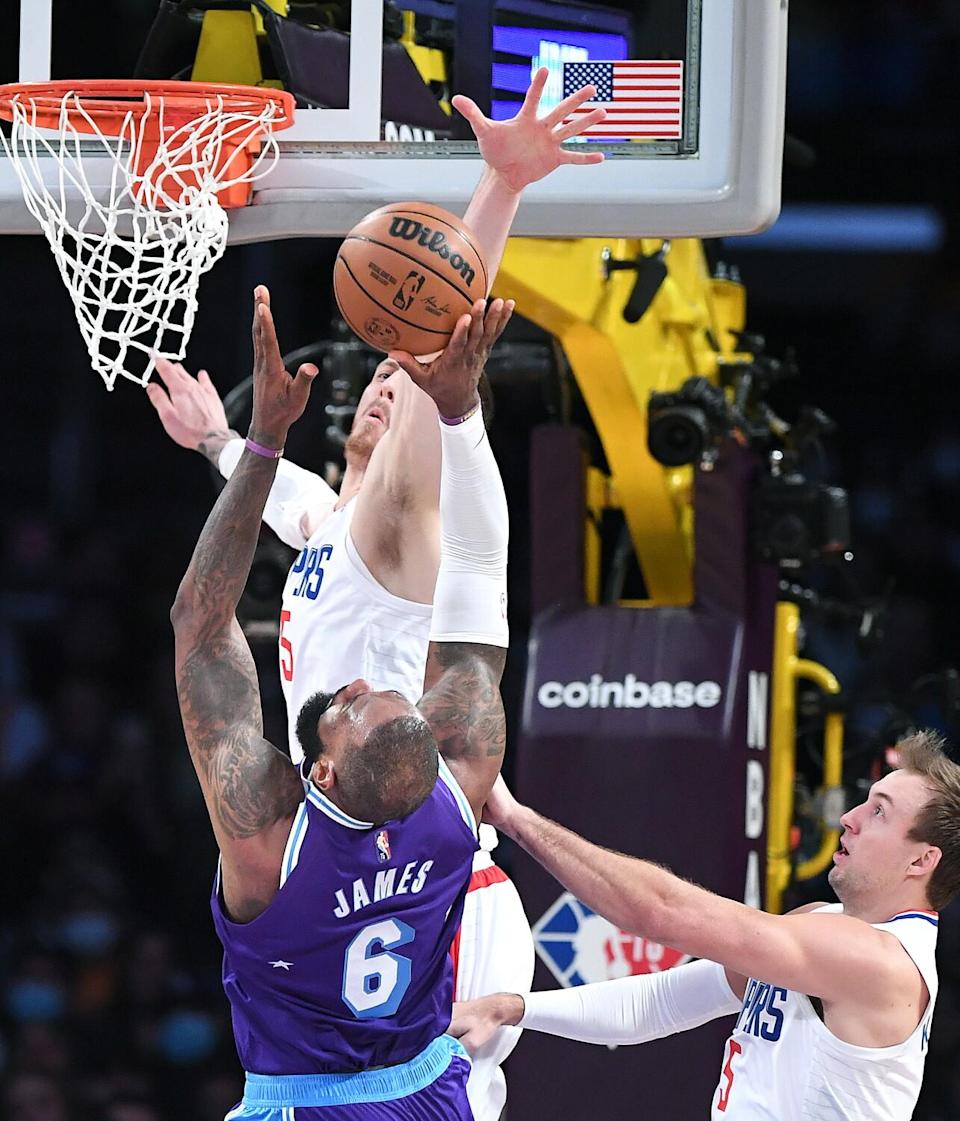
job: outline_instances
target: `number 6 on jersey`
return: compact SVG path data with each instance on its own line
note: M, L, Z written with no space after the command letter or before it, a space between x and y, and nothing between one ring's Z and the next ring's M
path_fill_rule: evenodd
M343 1000L358 1019L392 1015L398 1007L411 981L411 964L409 958L388 951L414 941L415 931L406 924L395 919L388 919L367 926L356 935L346 950L343 977Z

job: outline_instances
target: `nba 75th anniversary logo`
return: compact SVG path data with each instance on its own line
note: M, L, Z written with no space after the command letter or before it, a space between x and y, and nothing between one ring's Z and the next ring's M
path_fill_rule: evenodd
M532 927L537 953L560 983L567 987L634 975L663 971L686 962L689 955L621 930L597 914L570 893L565 891Z

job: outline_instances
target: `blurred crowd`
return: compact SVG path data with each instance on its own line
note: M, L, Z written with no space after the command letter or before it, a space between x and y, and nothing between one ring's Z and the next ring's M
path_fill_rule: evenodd
M5 905L0 920L0 1115L7 1121L218 1121L239 1099L241 1082L219 984L219 955L206 907L216 853L180 728L173 683L164 591L141 595L144 573L136 555L147 547L137 523L120 532L96 524L72 534L38 514L12 521L3 544L3 612L0 618L0 827Z

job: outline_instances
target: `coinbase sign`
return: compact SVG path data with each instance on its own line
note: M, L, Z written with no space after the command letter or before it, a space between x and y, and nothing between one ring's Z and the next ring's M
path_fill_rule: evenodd
M717 681L705 680L697 683L690 681L659 681L649 682L640 680L632 673L626 673L622 680L606 680L598 673L593 673L588 680L560 681L545 681L538 687L536 695L539 706L548 709L568 708L615 709L665 709L714 708L722 700L722 687Z

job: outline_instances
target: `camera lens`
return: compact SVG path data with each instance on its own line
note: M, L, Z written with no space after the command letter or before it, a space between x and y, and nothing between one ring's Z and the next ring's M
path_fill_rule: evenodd
M677 405L650 412L648 422L648 449L655 460L665 466L672 467L694 463L699 460L710 437L710 427L703 410L695 406Z

